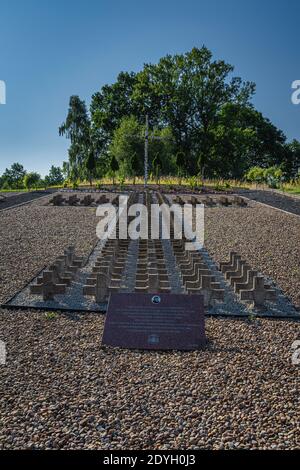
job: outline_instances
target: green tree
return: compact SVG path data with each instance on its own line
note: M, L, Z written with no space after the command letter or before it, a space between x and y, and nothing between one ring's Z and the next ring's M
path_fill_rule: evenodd
M242 178L245 172L253 166L266 168L273 165L278 165L282 163L286 152L284 144L285 140L284 134L279 130L266 118L252 107L239 105L231 103L227 103L220 111L216 124L212 132L211 159L207 174L210 177L237 178Z
M83 101L77 96L72 96L66 121L60 128L60 133L71 139L68 176L74 179L105 175L112 155L116 157L122 174L133 176L143 172L144 122L147 113L150 126L156 136L171 136L162 140L149 140L149 167L154 172L153 158L159 153L161 174L172 174L197 176L240 178L253 166L263 167L280 166L286 175L297 175L299 165L299 148L295 142L287 144L283 133L250 104L256 86L251 82L243 82L241 78L233 76L234 67L222 60L215 59L209 49L204 46L183 54L167 55L161 58L157 64L145 64L142 70L137 73L120 72L115 83L103 86L92 98L89 114ZM180 155L179 161L175 155Z
M113 185L115 185L115 180L116 174L119 170L119 164L115 156L113 154L110 163L110 170L112 174L113 180Z
M90 151L89 150L88 155L85 162L85 166L87 174L88 179L90 183L90 186L92 186L93 178L95 177L96 173L96 160L94 151L91 148Z
M27 190L29 190L33 188L37 189L39 186L41 182L41 177L38 173L34 172L29 172L31 173L27 173L24 177L24 185Z
M114 132L120 125L123 118L132 115L138 116L138 114L133 105L132 98L133 90L136 80L136 73L121 72L118 76L116 82L111 85L104 85L101 90L93 95L90 108L92 121L92 129L98 154L102 154L106 152L112 140Z
M177 176L179 179L179 185L181 185L182 179L184 175L185 171L186 161L186 157L184 152L183 151L179 151L176 155L176 160Z
M91 126L85 102L81 100L78 96L71 96L69 106L69 108L66 120L59 128L59 134L62 136L66 136L71 142L68 154L69 154L69 176L72 181L76 181L78 179L83 179L86 175L86 164L92 144L90 140Z
M186 169L192 174L198 173L200 169L203 173L210 162L211 154L212 130L216 123L220 111L225 103L232 102L246 105L254 92L254 83L244 82L239 78L230 78L234 68L223 61L213 61L211 52L204 46L200 49L196 48L186 54L164 57L155 65L145 65L144 70L137 75L134 99L159 103L163 123L170 126L177 145L177 151L182 151L185 155Z
M134 178L144 173L144 162L145 128L133 115L122 119L120 125L114 132L112 142L109 148L110 153L115 156L119 164L121 173ZM160 173L167 174L172 168L172 163L171 158L173 150L172 135L169 128L151 130L151 135L149 141L149 166L152 172L154 171L154 159L156 159L156 166L159 158Z
M60 167L55 167L53 164L50 169L49 173L45 178L45 184L48 186L55 186L60 185L63 183L64 179L62 171Z
M140 175L143 171L143 154L144 150L143 129L134 116L130 116L122 119L119 127L114 131L112 142L109 148L110 154L114 156L118 163L121 173L122 173L131 177Z
M136 178L139 174L141 165L140 159L141 161L141 156L136 152L134 152L131 158L131 165L133 177L133 183L135 186Z
M65 161L63 161L62 169L62 173L64 177L64 178L68 178L69 176L69 162Z
M287 179L290 178L295 179L300 176L300 142L295 139L291 142L285 145L285 152L282 163L282 168L285 174Z
M26 172L23 166L19 163L13 163L9 169L7 168L3 174L1 178L2 182L2 186L4 183L8 187L12 189L19 189L23 187L23 179L26 173Z

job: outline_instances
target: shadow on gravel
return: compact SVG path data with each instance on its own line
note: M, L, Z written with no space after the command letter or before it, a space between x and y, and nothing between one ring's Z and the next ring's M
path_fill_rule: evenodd
M56 191L50 190L46 190L48 191L34 191L22 193L13 194L5 195L1 195L0 200L0 210L12 208L17 205L25 203L30 202L41 197L52 194L52 193Z
M271 191L265 190L249 191L243 190L238 192L251 200L263 203L275 208L283 210L291 213L300 216L300 197L299 201L283 194L275 193Z

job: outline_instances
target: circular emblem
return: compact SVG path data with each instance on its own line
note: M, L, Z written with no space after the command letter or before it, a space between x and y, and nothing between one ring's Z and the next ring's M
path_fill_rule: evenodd
M151 298L153 299L151 299L153 304L159 304L161 302L161 298L157 295L156 295Z

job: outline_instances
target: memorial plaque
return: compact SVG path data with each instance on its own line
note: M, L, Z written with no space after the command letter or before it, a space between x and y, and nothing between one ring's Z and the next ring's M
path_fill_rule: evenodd
M133 349L168 350L195 350L205 346L204 304L202 295L190 296L186 295L164 294L112 293L110 297L105 321L102 345L122 348Z

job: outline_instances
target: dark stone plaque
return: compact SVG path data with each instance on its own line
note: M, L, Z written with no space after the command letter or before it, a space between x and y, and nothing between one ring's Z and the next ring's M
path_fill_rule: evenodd
M204 306L202 295L192 295L155 294L121 293L111 294L107 310L102 341L102 345L129 349L176 350L195 350L205 345Z

